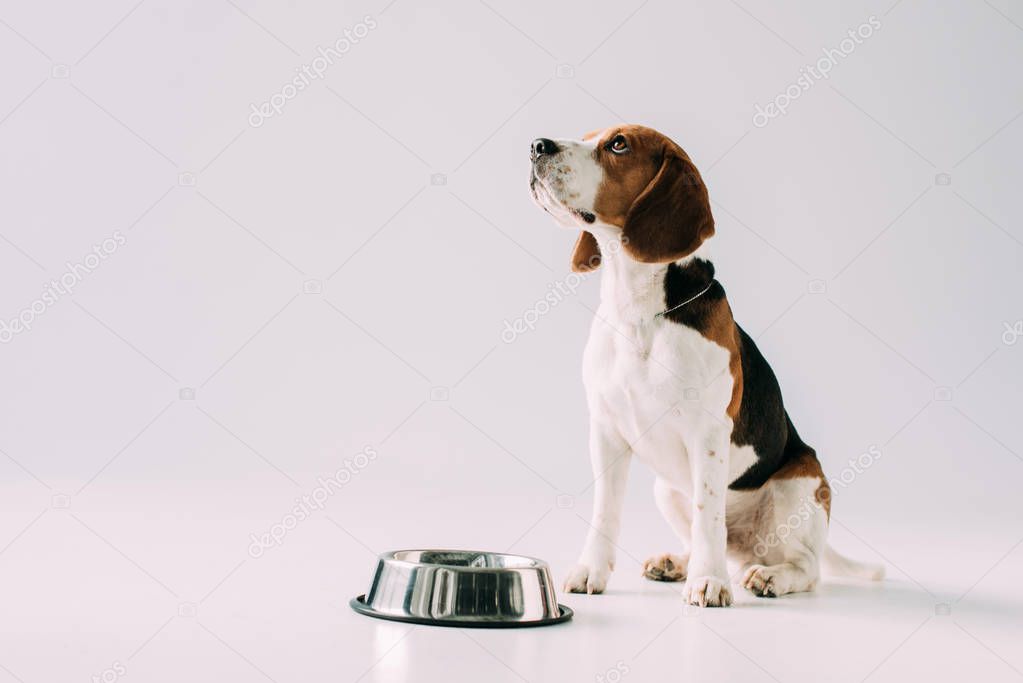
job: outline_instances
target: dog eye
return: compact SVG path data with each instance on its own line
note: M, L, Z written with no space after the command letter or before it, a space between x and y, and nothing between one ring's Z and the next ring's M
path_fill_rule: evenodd
M615 154L623 154L629 151L629 147L625 137L621 135L616 135L610 142L607 148Z

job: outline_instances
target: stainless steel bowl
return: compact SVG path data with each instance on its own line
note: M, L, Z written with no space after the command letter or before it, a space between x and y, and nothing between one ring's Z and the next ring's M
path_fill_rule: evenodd
M471 627L513 627L545 625L566 621L572 617L572 610L557 603L549 567L541 560L518 555L480 551L430 549L393 551L381 554L369 592L353 599L350 604L357 612L379 618L423 624Z

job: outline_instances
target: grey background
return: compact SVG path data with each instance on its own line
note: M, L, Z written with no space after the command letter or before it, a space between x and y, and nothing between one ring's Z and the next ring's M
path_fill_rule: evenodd
M500 334L568 276L570 236L532 205L526 192L528 142L536 136L567 137L622 121L652 125L680 142L703 171L715 208L714 258L737 318L755 338L779 375L792 418L832 475L873 446L883 455L836 496L833 538L849 553L882 561L929 605L950 600L1021 561L1021 344L1009 330L1022 317L1023 8L1011 1L538 3L534 2L128 2L0 2L0 319L14 319L65 269L118 230L127 242L0 350L0 482L0 579L12 594L3 619L0 680L82 679L145 645L128 669L153 668L182 604L203 604L196 657L252 664L280 681L303 670L243 642L252 634L205 600L269 601L298 622L302 602L290 591L323 590L335 615L370 576L373 550L415 545L509 547L549 558L559 577L580 547L591 497L580 357L598 295L592 276L510 344ZM250 537L280 520L296 499L368 445L380 453L311 521L301 523L271 560L247 556ZM379 24L318 80L257 129L248 124L250 112L368 14ZM752 115L873 14L882 26L766 127L753 126ZM649 498L650 474L634 471L622 548L639 558L674 547ZM971 633L1018 672L1023 663L1004 630L985 632L979 621ZM864 655L861 674L869 670L904 633ZM56 632L64 644L59 658L46 643ZM1004 608L1018 626L1018 597Z

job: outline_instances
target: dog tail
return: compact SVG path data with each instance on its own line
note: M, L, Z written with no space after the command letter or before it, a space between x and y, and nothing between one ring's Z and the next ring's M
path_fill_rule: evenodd
M879 581L885 577L885 566L878 564L861 562L853 560L842 555L828 545L822 557L822 563L826 572L834 576L848 577L866 580Z

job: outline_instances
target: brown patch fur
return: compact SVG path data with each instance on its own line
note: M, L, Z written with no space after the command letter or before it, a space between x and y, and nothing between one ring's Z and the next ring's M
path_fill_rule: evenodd
M717 301L706 319L706 323L698 330L703 337L727 349L730 355L729 364L729 370L733 380L732 394L726 412L733 421L737 418L742 399L743 379L741 356L737 331L730 307L726 298Z
M633 204L656 176L661 166L666 145L673 143L660 133L638 126L625 126L606 129L606 133L597 141L594 152L604 172L603 181L597 191L594 206L595 213L603 222L620 227L624 227L626 217ZM631 151L623 155L615 154L605 148L609 141L620 134L625 136Z
M572 259L572 270L575 272L584 273L592 271L599 267L602 258L598 243L595 237L590 233L586 231L582 231L579 236L573 250Z
M629 125L607 129L597 142L594 153L604 172L604 179L598 189L593 209L601 221L622 228L624 248L638 261L648 263L665 263L677 260L695 251L703 241L713 235L714 227L707 190L695 166L681 147L659 132L641 126ZM618 135L624 136L629 146L629 153L617 155L606 148L607 143Z
M815 452L812 448L806 447L795 454L789 457L783 465L772 475L771 479L818 478L820 483L815 492L815 501L823 507L830 519L831 490Z

